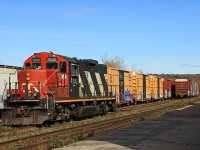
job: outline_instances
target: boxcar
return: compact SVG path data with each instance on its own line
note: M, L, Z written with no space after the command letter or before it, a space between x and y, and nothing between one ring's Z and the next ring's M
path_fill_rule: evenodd
M158 80L158 97L159 101L161 99L163 99L163 85L164 87L163 83L164 79L159 77Z
M188 79L176 79L175 82L175 97L177 98L181 98L190 97L191 95L191 81Z
M172 81L168 79L164 79L163 84L163 92L164 96L163 94L164 99L168 99L171 98L171 93L172 87L171 89L172 83Z
M135 103L140 102L150 101L151 99L151 79L150 75L138 73L134 73L132 78L133 92L133 100Z
M111 91L111 88L115 88L116 93L111 93L113 94L117 97L116 98L118 105L123 105L130 104L134 101L132 101L133 97L132 82L132 72L123 70L116 69L118 68L107 67L107 80L109 87L109 91ZM113 92L113 89L112 90Z

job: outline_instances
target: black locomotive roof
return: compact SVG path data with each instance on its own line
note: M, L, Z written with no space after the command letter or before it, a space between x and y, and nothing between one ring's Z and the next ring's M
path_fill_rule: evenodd
M74 58L66 57L68 56L58 55L60 56L68 61L68 62L77 64L81 65L79 64L83 64L87 66L98 66L98 68L104 68L105 70L106 66L107 65L102 64L98 64L98 61L97 60L89 59L77 59L76 57Z
M78 64L78 63L74 58L66 57L68 56L58 55L60 56L67 60L68 62Z
M93 66L98 65L98 61L91 59L80 59L79 61L83 62L86 66L87 65Z

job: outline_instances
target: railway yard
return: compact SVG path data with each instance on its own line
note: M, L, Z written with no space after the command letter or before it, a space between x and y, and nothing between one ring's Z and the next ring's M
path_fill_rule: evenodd
M200 0L124 0L63 0L59 1L51 0L17 0L3 0L0 4L1 15L0 32L0 115L0 150L200 150L200 51Z
M48 127L36 127L30 126L20 127L9 127L1 126L0 141L0 149L51 149L61 147L67 144L73 143L98 135L109 132L109 131L134 124L136 124L139 122L152 119L168 113L176 109L182 108L188 105L194 104L200 102L199 97L193 97L193 98L177 100L169 100L159 101L152 103L146 103L139 105L133 105L119 108L116 113L110 113L104 116L100 116L94 117L84 120L63 122L62 124L56 123Z

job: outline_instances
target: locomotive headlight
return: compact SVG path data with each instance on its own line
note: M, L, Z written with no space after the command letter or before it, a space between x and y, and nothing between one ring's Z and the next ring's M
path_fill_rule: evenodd
M35 98L37 95L37 93L32 94L34 95Z
M34 98L38 98L36 99L40 98L40 93L38 92L34 92L33 94Z
M34 98L39 98L39 93L36 92L33 94Z
M26 77L26 80L29 81L30 79L30 77Z

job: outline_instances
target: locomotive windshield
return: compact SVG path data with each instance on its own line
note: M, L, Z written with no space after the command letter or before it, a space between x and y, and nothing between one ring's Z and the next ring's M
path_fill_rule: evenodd
M41 69L41 58L35 57L33 58L32 59L32 69Z
M32 63L32 69L41 69L41 63Z
M32 63L32 65L28 62L26 63L25 64L24 70L25 69L41 69L41 63Z
M50 70L57 69L58 69L58 63L54 63L52 62L50 63L46 63L46 69L52 69Z
M57 60L59 60L55 57L48 57L46 60L47 64L46 62L46 69L50 69L53 70L54 69L58 69L58 65Z

